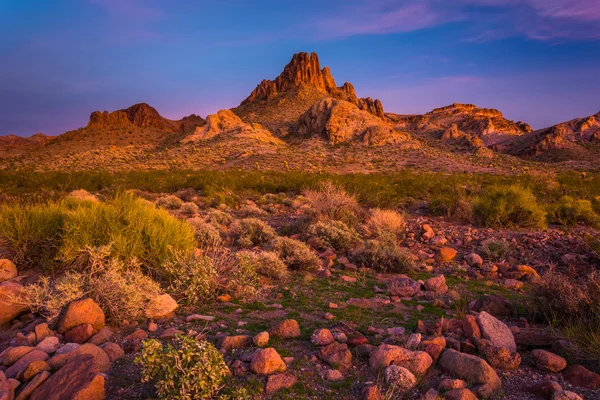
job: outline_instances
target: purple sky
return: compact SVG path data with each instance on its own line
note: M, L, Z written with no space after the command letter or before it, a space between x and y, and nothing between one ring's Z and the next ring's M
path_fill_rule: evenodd
M238 105L263 78L275 78L296 51L318 52L323 65L329 65L338 84L351 80L360 96L380 97L387 112L420 113L458 101L501 110L508 118L526 121L536 128L600 112L600 0L306 0L299 2L284 0L52 0L0 1L0 134L30 135L37 132L56 134L85 125L92 110L116 110L140 102L147 102L168 118L178 119L193 112L201 116Z

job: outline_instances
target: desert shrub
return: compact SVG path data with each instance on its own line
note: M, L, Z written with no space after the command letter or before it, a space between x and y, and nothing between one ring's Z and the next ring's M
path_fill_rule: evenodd
M444 216L460 222L468 223L472 221L473 217L473 207L470 201L465 196L458 192L442 192L440 193L436 193L432 195L428 203L428 209L432 215Z
M0 234L15 261L26 266L37 266L43 269L50 269L56 266L55 261L60 260L66 268L73 262L83 249L90 247L109 246L112 256L125 260L138 259L149 272L160 275L160 265L175 253L188 253L192 251L195 245L193 230L190 225L171 216L166 211L157 209L153 204L123 192L107 203L101 202L80 201L72 198L53 203L38 205L24 205L14 204L0 208Z
M241 251L236 253L236 257L239 261L241 259L248 263L252 264L254 269L258 274L275 279L285 279L289 274L286 264L281 260L277 254L273 252L263 251L258 253L247 251Z
M320 261L317 255L304 243L300 241L286 237L277 237L270 245L288 267L288 269L302 271L314 271L318 269L320 265Z
M159 207L164 208L168 210L177 210L181 208L183 206L184 202L179 198L173 195L167 195L165 196L159 197L156 201L156 205Z
M276 235L275 231L266 223L256 218L244 218L246 219L237 220L232 223L230 227L230 232L232 236L236 241L236 243L242 247L246 247L246 248L264 244L274 239Z
M258 272L257 273L255 259L248 254L248 252L240 252L235 254L235 261L229 268L227 272L228 280L228 287L236 298L249 298L256 296L259 292L261 288Z
M483 242L480 250L484 258L494 261L501 261L507 258L511 251L511 245L507 242L503 240L489 240Z
M595 212L600 213L600 196L595 196L592 200L592 206Z
M190 336L178 335L169 343L165 344L155 339L144 340L141 353L135 359L135 363L141 366L142 372L142 381L147 382L154 381L159 398L183 400L203 399L212 398L224 385L225 380L230 374L221 354L212 344L204 340L199 341Z
M87 191L83 189L78 189L80 190L75 190L69 193L68 196L74 198L78 200L87 201L98 201L98 198L94 195Z
M174 196L178 197L180 199L184 202L191 202L195 201L198 197L198 195L196 191L192 188L183 188L174 193Z
M180 212L185 215L192 216L198 214L199 210L199 208L195 203L191 202L186 202L180 207Z
M376 208L371 210L368 218L365 223L365 227L368 233L375 236L397 238L404 232L405 226L405 221L403 215L394 210L388 210Z
M234 218L229 214L221 210L215 209L211 209L208 213L206 217L207 222L214 224L223 225L227 226L232 223Z
M181 256L179 255L163 264L163 269L169 284L169 292L188 305L199 305L206 301L214 298L217 291L217 270L211 258L205 255L199 255Z
M358 248L355 251L353 255L359 265L372 268L377 271L399 273L404 273L408 272L414 268L414 262L409 253L401 248L394 242L373 239L365 242Z
M552 210L552 218L553 222L569 226L578 224L582 224L590 226L598 226L600 218L594 210L590 201L586 200L575 199L570 196L563 196Z
M196 241L199 247L203 249L208 249L216 247L222 244L223 241L221 237L220 232L215 226L210 223L206 222L201 218L196 217L187 221L191 224L195 231L195 235Z
M353 243L357 242L360 238L355 229L348 227L343 221L329 220L322 221L318 221L310 226L308 230L308 234L315 236L325 243L327 245L337 250L345 251L351 247Z
M352 225L356 223L361 211L355 196L348 193L341 187L334 184L330 181L322 182L318 189L305 191L304 195L309 203L319 216L326 217L330 219L342 221Z
M124 320L132 321L143 317L144 307L148 300L161 293L159 285L150 278L144 275L137 264L131 262L127 264L117 258L111 257L109 247L95 248L88 248L81 251L77 260L77 269L65 273L52 280L44 275L37 283L24 287L15 301L27 307L33 312L39 313L50 319L55 318L67 304L74 300L86 297L94 299L113 323L119 323Z
M248 203L244 205L239 209L239 214L244 217L259 217L267 215L268 213L264 210L258 207L255 203L251 202L246 202Z
M546 212L539 206L535 197L532 192L528 189L518 185L512 185L510 186L496 186L488 189L478 197L473 207L474 219L480 224L487 226L513 227L538 228L542 229L547 226L546 217Z

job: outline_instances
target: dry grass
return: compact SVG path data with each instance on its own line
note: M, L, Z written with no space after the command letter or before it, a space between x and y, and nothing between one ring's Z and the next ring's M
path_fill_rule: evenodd
M365 223L365 227L368 233L375 236L386 236L399 237L404 232L406 224L402 214L394 210L374 208L375 209L370 210L370 214Z
M348 193L341 187L336 185L330 181L322 182L317 190L309 190L305 191L304 195L318 216L341 221L353 225L356 223L361 213L356 196Z
M283 261L291 270L304 271L316 271L320 265L320 261L316 254L303 242L293 239L285 237L278 237L270 245Z

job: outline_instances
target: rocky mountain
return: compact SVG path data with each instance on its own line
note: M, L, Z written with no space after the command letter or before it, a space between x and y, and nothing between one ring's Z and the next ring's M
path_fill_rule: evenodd
M326 97L347 101L355 105L360 109L368 112L380 118L384 118L384 110L380 101L369 98L358 98L352 84L347 82L343 86L338 87L328 67L321 68L317 54L297 53L279 76L274 80L263 80L241 104L232 110L246 122L257 122L274 132L283 135L298 119L305 112L316 102Z
M35 148L43 146L56 137L52 136L48 136L41 133L37 133L29 137L23 137L12 135L0 136L0 157L12 155L13 156L18 156L28 152Z

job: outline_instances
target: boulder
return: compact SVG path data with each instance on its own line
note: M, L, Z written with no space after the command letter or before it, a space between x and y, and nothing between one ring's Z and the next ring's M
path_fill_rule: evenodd
M49 336L44 339L39 343L37 344L36 348L45 352L49 354L53 354L59 347L60 345L58 337L54 336Z
M560 390L553 393L551 400L583 400L583 398L577 394L573 392L564 390Z
M454 389L444 393L443 398L445 400L478 400L477 396L470 391L469 389L465 388L462 388L458 389Z
M264 331L257 334L253 337L253 344L257 347L261 348L266 346L268 344L270 337L268 332Z
M9 384L8 380L3 371L0 370L0 400L12 400L13 394L9 385Z
M494 346L507 348L511 352L516 352L517 349L515 340L511 331L505 324L494 317L490 314L482 310L477 316L476 319L481 331L482 338L490 340Z
M162 294L155 297L151 299L146 307L145 312L146 317L152 319L160 319L167 318L173 315L174 311L178 308L177 302L168 294Z
M38 374L43 371L50 371L51 369L49 365L46 361L42 360L31 362L23 372L21 377L23 381L28 381Z
M474 267L480 267L483 265L483 261L482 257L475 253L471 253L464 256L465 260L469 266Z
M497 317L511 316L513 311L510 301L503 297L495 295L486 294L479 298L473 305L473 311L480 312L484 311L488 313Z
M421 284L408 277L402 277L391 280L388 284L388 292L391 296L406 297L412 297L416 295L421 289Z
M228 336L224 337L221 343L220 348L222 352L226 352L239 349L248 348L252 346L252 337L248 335L238 335L234 336Z
M67 353L55 355L48 360L48 364L55 370L61 368L67 364L83 355L88 355L92 356L95 365L95 369L103 373L108 371L110 367L110 360L107 354L99 347L90 343L86 343Z
M396 365L391 365L385 368L385 375L386 383L391 386L395 387L401 390L407 390L411 389L416 386L417 381L415 376L407 369L403 367Z
M5 372L6 378L19 378L26 368L33 362L41 360L44 361L48 359L48 355L46 352L36 349L25 355L8 368Z
M591 371L587 369L581 365L572 365L563 370L562 374L566 381L575 386L583 387L589 389L600 389L600 374Z
M56 335L55 334L50 328L49 328L47 323L43 323L36 325L34 329L36 337L36 344L42 342L45 338Z
M19 295L22 287L19 283L9 281L0 283L0 326L10 322L27 310L27 307L15 304L13 298Z
M451 375L470 382L478 384L487 385L494 391L498 391L501 387L501 381L496 372L486 361L476 356L455 351L451 349L446 349L441 355L438 361L438 366Z
M311 342L316 345L319 346L323 346L328 345L335 341L334 337L329 329L316 329L311 336Z
M329 365L342 371L348 370L352 365L352 354L349 350L347 345L335 342L333 342L326 346L320 348L318 355L320 359Z
M257 350L252 357L250 368L253 373L260 375L270 375L279 372L284 372L287 368L280 356L274 348L268 348Z
M292 387L297 383L297 379L294 375L287 373L271 375L267 378L267 380L265 387L265 393L268 395L274 393L283 389L287 389Z
M567 367L567 361L562 357L548 351L539 349L535 349L530 353L535 360L537 368L543 371L554 373L559 372L563 370Z
M78 400L105 400L104 380L104 376L98 371L96 361L92 355L86 355L82 354L73 359L67 364L44 381L30 396L30 400L61 400L65 399Z
M87 299L77 300L70 303L67 307L66 311L60 321L58 328L58 332L62 334L79 325L88 324L92 325L94 331L100 331L105 325L105 314L95 301L87 297Z
M421 351L413 351L405 349L401 347L387 344L382 344L370 353L369 362L370 368L374 371L379 371L392 364L404 367L416 375L420 375L426 372L433 363L431 356L425 352Z
M25 400L29 399L32 393L45 381L50 377L51 373L48 371L43 371L38 374L24 387L20 391L18 395L15 400ZM4 400L3 399L0 394L0 399Z
M110 362L113 363L124 356L124 351L118 344L110 342L108 342L101 345L100 348L106 353L109 358Z
M300 337L301 333L299 325L297 321L292 319L288 319L277 323L269 330L269 334L275 337L279 337L284 339Z
M477 322L476 318L470 314L466 314L463 320L463 329L464 335L467 339L473 337L477 338L481 338L481 331Z
M113 331L109 328L108 327L104 327L97 333L91 337L88 341L88 343L94 344L99 346L107 342L111 339L113 335Z
M83 324L70 329L64 334L65 341L75 343L82 344L88 341L92 337L94 333L94 329L91 324L87 323L88 324Z
M444 275L443 274L435 277L430 278L426 280L424 284L425 290L430 291L432 291L436 293L443 293L447 292L448 288L446 284L446 280Z
M457 252L455 249L448 247L442 247L437 254L435 258L438 262L442 263L446 263L452 261L456 256Z
M379 388L376 384L371 384L364 386L361 391L362 399L363 400L381 400L382 398L381 392Z
M0 259L0 283L6 281L10 280L16 277L18 274L17 268L13 262L7 259Z
M17 346L15 347L9 347L3 351L0 355L0 359L3 365L8 367L12 365L21 358L25 355L34 350L36 348L29 346Z
M545 399L551 398L554 392L562 390L562 387L557 382L553 381L544 381L531 386L525 390L530 393Z

